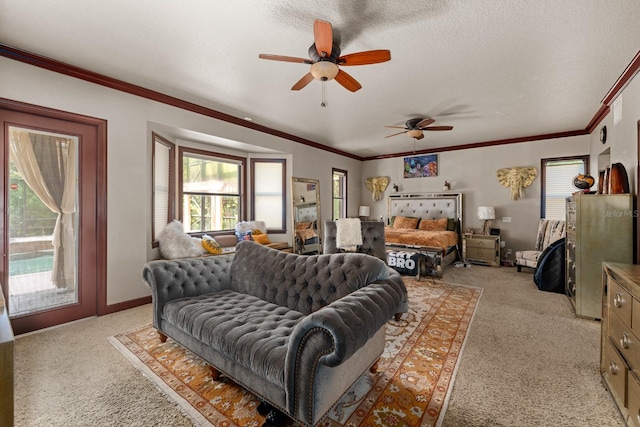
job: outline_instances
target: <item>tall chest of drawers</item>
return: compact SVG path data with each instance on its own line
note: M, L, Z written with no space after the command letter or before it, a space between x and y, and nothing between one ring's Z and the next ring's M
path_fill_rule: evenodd
M616 263L603 263L602 310L602 326L600 371L604 381L628 425L640 426L640 266L636 265Z
M572 302L577 316L594 319L601 319L601 278L602 262L633 263L633 196L629 194L614 194L598 195L577 193L566 201L566 293Z

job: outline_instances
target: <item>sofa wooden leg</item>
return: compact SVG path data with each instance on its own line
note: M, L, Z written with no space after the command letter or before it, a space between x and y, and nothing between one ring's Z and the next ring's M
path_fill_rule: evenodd
M212 376L213 381L218 381L220 376L220 372L214 367L215 366L209 365L209 369L211 373L211 378Z
M402 313L396 313L394 316L394 320L397 321L399 321L401 319Z
M378 369L379 365L379 359L377 359L374 363L369 369L371 373L376 373Z
M167 340L167 335L163 334L164 333L157 331L159 332L157 332L159 336L160 342L165 343Z

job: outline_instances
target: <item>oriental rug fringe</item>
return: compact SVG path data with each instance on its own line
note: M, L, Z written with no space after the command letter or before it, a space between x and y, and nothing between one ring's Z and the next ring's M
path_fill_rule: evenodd
M409 297L409 311L398 321L388 321L385 349L376 374L365 373L322 419L318 425L323 427L354 426L439 426L444 415L469 328L482 292L480 288L461 286L427 278L420 281L405 276ZM237 426L260 427L266 420L255 411L259 402L256 397L224 377L219 381L212 381L207 363L171 340L161 343L155 330L150 324L109 338L113 345L124 353L142 373L156 384L163 393L178 404L197 426Z

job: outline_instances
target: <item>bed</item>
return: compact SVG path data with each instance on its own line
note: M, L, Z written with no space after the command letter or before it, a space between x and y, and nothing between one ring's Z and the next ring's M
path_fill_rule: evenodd
M462 193L401 193L388 196L387 214L388 224L385 228L385 243L389 253L400 253L404 252L422 254L426 256L426 267L441 277L443 268L453 262L459 257L458 252L462 227Z

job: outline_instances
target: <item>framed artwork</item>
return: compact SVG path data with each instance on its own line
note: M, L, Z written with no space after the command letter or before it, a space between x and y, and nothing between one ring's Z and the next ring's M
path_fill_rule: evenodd
M438 163L437 154L429 154L427 155L413 156L404 158L403 166L404 172L404 178L429 177L433 177L438 176Z

